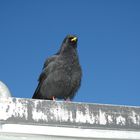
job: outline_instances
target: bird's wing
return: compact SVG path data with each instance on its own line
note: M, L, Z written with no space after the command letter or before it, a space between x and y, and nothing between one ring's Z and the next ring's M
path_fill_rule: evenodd
M73 99L81 84L82 70L79 64L79 67L78 67L74 70L73 75L71 80L72 84L72 88L69 95L69 99Z
M51 57L47 58L44 64L43 69L47 67L49 63L55 60L58 56L59 55L54 55Z
M49 64L56 60L56 58L59 56L55 55L51 57L50 57L47 59L46 60L43 67L42 72L39 77L38 80L39 82L37 87L32 98L39 98L39 94L41 86L44 81L47 77L49 70Z
M42 73L40 75L38 80L39 82L43 82L44 80L45 79L46 79L48 72L49 64L54 61L55 61L58 56L57 55L53 55L52 57L47 58L42 69Z

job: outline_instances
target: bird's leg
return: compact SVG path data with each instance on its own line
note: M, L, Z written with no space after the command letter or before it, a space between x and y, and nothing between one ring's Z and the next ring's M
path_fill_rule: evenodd
M69 97L65 99L65 102L71 102L71 101Z
M54 95L52 98L53 101L56 101L56 99Z

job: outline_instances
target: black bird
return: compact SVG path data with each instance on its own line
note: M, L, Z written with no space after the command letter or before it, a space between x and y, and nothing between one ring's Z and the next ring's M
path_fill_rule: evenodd
M81 65L80 67L77 51L77 43L78 39L76 36L72 35L67 35L63 41L59 51L54 55L50 57L45 61L42 72L38 80L40 82L39 83L32 98L35 99L39 99L54 100L58 98L59 99L70 100L74 98L75 94L79 88L80 86L82 74Z

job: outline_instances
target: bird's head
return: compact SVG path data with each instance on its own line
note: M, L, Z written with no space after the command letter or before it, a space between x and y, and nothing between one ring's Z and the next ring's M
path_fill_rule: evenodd
M63 41L63 44L65 44L71 47L76 48L77 47L77 43L78 39L75 35L67 35Z
M71 52L73 49L73 51L76 50L77 46L78 38L74 35L67 35L64 39L63 41L60 49L56 54L64 53Z

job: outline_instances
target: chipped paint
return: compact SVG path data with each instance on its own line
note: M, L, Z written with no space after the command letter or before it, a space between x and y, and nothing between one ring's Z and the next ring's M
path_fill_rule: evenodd
M130 107L105 105L94 104L76 103L54 102L55 101L33 100L29 99L11 98L0 98L0 121L12 123L26 123L33 124L54 125L58 125L76 127L100 128L115 129L135 129L140 130L140 108L138 107Z
M136 124L137 124L136 114L133 110L132 112L132 115L130 117L133 123Z
M48 121L47 115L45 114L46 113L40 110L37 109L42 107L41 106L39 106L41 102L40 102L40 100L34 100L34 103L31 112L32 113L32 118L33 120L37 121L37 122L41 120L43 120L43 121ZM39 106L39 107L38 106Z
M112 115L108 115L107 118L109 124L112 124L113 123L113 119Z
M69 112L69 118L70 122L74 122L74 119L72 115L72 112Z
M16 100L14 103L12 98L2 98L0 101L0 120L7 120L9 118L14 117L12 116L16 117L18 116L22 118L25 117L27 119L28 116L27 111L27 105L22 102L20 101L22 100L16 99Z
M86 119L87 121L86 116L87 115L82 114L84 113L78 110L76 112L76 119L75 120L78 124L78 122L82 123L86 123Z
M123 117L121 116L117 116L119 117L116 117L116 124L123 125L125 125L126 121L127 120Z
M55 120L58 121L58 120L61 121L67 122L69 118L69 115L68 110L64 109L62 106L58 105L56 109L56 107L52 107L50 111L50 115L53 115Z
M83 123L87 123L94 124L95 122L95 116L92 116L94 115L89 112L89 109L86 105L85 107L85 113L83 113L83 111L78 110L76 111L76 115L75 122L79 123L77 122Z
M34 109L32 111L32 119L38 122L39 120L48 121L48 119L46 115L41 111L36 111L38 110Z
M101 111L100 109L99 112L99 121L101 125L106 125L107 121L106 117L106 113Z
M133 110L129 118L131 119L134 124L136 124L140 125L140 116L138 115L136 115L138 114L134 111Z

